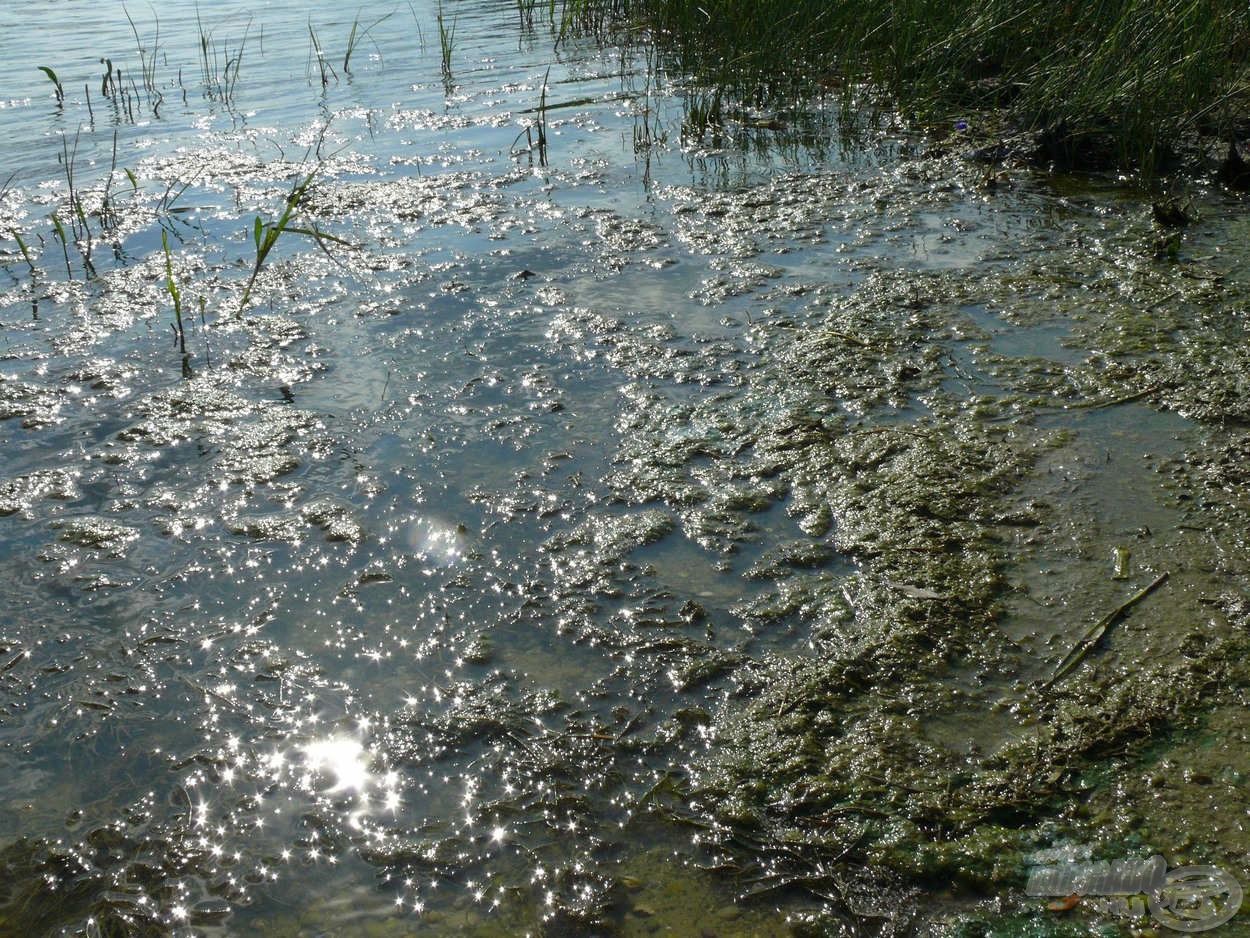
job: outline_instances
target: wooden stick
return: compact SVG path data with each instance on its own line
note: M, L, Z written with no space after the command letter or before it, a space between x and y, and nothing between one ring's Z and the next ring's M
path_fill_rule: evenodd
M1155 394L1163 388L1163 383L1156 383L1139 392L1128 394L1120 397L1107 400L1084 402L1076 405L1072 405L1073 409L1086 409L1109 408L1136 401Z
M1169 576L1169 572L1164 572L1151 583L1102 618L1089 629L1068 653L1042 688L1048 690L1077 666L1111 626L1132 607L1165 582Z

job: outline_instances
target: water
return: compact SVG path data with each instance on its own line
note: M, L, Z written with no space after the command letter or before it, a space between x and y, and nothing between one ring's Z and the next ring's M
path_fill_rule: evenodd
M1185 549L1184 516L1141 453L1166 462L1202 438L1181 384L1124 412L1114 398L1164 381L1103 368L1138 300L1100 294L1110 313L1049 310L1089 285L1073 227L1155 303L1168 279L1137 262L1132 200L1113 190L1090 211L1029 178L991 199L966 167L901 160L897 134L843 148L744 128L734 144L683 139L681 87L657 86L637 54L566 37L555 50L542 10L528 29L514 4L456 1L441 10L454 45L444 70L435 6L362 9L350 66L342 64L355 12L334 4L163 4L129 11L153 74L149 90L122 5L39 2L6 9L0 22L3 201L5 240L1 368L0 838L16 871L5 908L34 907L53 934L119 926L189 934L626 933L788 934L792 915L829 907L828 896L778 888L777 854L744 860L716 806L686 789L723 771L720 751L771 662L823 660L874 647L872 608L905 617L962 581L898 557L922 557L947 483L933 475L934 506L916 506L907 479L929 477L928 440L989 481L960 495L993 512L1041 511L1042 528L1006 526L996 548L969 539L969 570L1004 568L1001 657L917 670L928 741L957 755L994 750L1031 723L1001 715L1012 681L1042 676L1079 629L1082 593L1114 607L1106 551L1131 536L1142 577ZM310 190L237 314L255 258L254 219L276 220L294 183L316 167ZM1016 425L1020 476L1005 482L973 457L999 420ZM858 714L890 709L890 677L843 705L847 740L878 739ZM176 347L168 276L180 291L187 355ZM1198 616L1210 584L1196 580L1177 617ZM51 216L90 234L61 248ZM124 69L126 94L105 84L103 58ZM870 454L829 456L838 446L890 440ZM60 106L38 65L52 66L66 90ZM84 216L68 212L67 155ZM547 147L533 143L545 83ZM932 914L950 903L924 893L911 906ZM1137 518L1166 539L1160 548L1134 532ZM852 857L857 871L895 860ZM867 490L852 475L882 472Z

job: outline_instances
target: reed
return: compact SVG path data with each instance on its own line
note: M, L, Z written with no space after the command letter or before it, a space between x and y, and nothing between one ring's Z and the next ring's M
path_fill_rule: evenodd
M532 164L533 154L537 150L540 166L546 166L548 138L547 131L547 90L550 71L549 66L545 73L537 107L521 112L535 114L533 121L522 128L512 142L510 150L513 156L528 152ZM523 135L526 139L528 145L523 149L519 149L517 145Z
M219 44L212 32L204 28L197 5L196 20L199 37L199 64L201 72L201 80L207 96L229 107L233 104L237 82L250 35L252 22L250 18L237 45L232 51L228 40L224 40Z
M455 44L455 35L457 18L453 17L449 25L446 21L441 0L439 0L436 17L439 34L441 55L441 66L444 77L450 81L452 73L451 62Z
M105 180L97 213L102 234L114 231L118 228L121 218L113 193L113 183L117 168L118 131L114 129L112 143L110 168Z
M524 32L532 32L534 28L534 14L537 7L537 0L516 0L519 20L520 29Z
M323 88L327 87L331 75L337 83L339 77L327 60L318 37L310 20L308 24L308 29L311 42L310 63L315 60L320 72L320 82Z
M202 83L206 88L210 87L213 75L211 65L210 52L211 36L204 28L197 5L196 10L196 19L199 36L201 79Z
M116 96L118 89L117 81L114 79L115 71L112 60L108 58L101 58L99 63L106 66L106 71L101 82L101 95L106 98L112 99ZM120 78L120 69L116 73Z
M68 251L69 237L59 217L54 212L50 219L53 226L53 232L57 238L61 245L66 270L67 278L72 280L73 276Z
M548 143L546 114L547 110L547 92L550 67L545 72L541 91L536 120L537 130L537 142L541 165L546 166L547 162L547 143Z
M359 21L359 12L353 20L349 35L347 40L345 53L342 65L342 69L345 75L350 75L350 60L356 46Z
M85 277L95 277L96 272L92 258L93 248L93 238L88 214L76 184L75 166L79 137L77 132L71 149L66 135L62 133L62 148L61 159L68 188L68 215L70 222L70 231L68 235L57 213L53 213L54 226L66 253L67 275L69 272L68 245L70 237L80 255Z
M421 23L421 20L412 4L408 3L408 7L416 30L420 49L424 53L427 48Z
M560 27L612 38L648 36L665 52L663 67L745 104L777 103L830 94L855 103L843 110L862 121L865 111L898 114L922 126L946 126L983 116L1014 130L1047 134L1043 142L1057 163L1088 158L1096 140L1107 160L1151 171L1164 164L1176 141L1205 133L1228 137L1247 128L1250 111L1250 9L1242 0L1090 0L1079 4L1050 0L801 0L567 0Z
M135 22L123 4L123 12L133 34L140 63L140 71L147 102L154 115L159 117L159 112L163 99L163 95L157 86L156 70L160 39L160 25L154 10L155 32L150 48L145 43Z
M359 30L360 17L358 12L353 21L347 42L342 67L344 74L350 74L349 64L356 47L361 40L368 39L374 46L375 50L381 59L381 53L376 42L372 41L371 33L378 26L395 14L396 10L391 10L374 21L362 31Z
M39 273L28 248L20 232L15 228L11 228L10 233L18 245L21 254L30 271L32 278L37 278Z

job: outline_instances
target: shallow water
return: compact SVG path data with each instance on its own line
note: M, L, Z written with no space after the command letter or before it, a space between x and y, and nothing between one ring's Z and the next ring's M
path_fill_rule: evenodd
M2 14L2 215L0 557L0 835L12 873L4 916L35 908L52 933L88 933L101 923L201 934L622 933L790 934L797 915L838 907L825 890L791 885L758 817L736 832L721 784L744 788L735 753L754 732L748 708L787 683L770 671L878 654L881 670L831 707L827 759L851 791L900 756L881 714L895 712L950 777L988 778L978 755L1012 751L1039 730L1026 685L1044 679L1085 626L1165 570L1173 573L1165 612L1120 627L1152 660L1173 658L1198 620L1226 659L1242 612L1231 601L1248 569L1220 467L1192 457L1235 443L1242 395L1239 360L1212 356L1241 335L1237 204L1200 189L1207 220L1175 266L1152 256L1148 205L1112 184L1064 192L1023 170L991 192L978 168L952 158L906 157L912 143L886 133L846 149L746 128L729 141L683 139L681 85L655 85L640 54L553 38L541 12L529 30L512 4L459 1L442 7L455 41L444 71L434 6L362 12L350 72L341 66L354 13L329 5L263 4L165 5L131 14L154 73L149 91L122 6L32 3ZM858 898L859 929L945 920L981 893L952 895L921 876ZM292 183L316 166L311 190L237 315L254 258L253 219L276 219ZM866 827L847 874L890 877L907 867ZM1177 835L1227 865L1241 842L1200 836L1197 807ZM1068 838L1095 837L1081 818L1039 803L1024 830L1063 820ZM892 669L893 644L926 634L940 652L912 651L915 676ZM183 306L187 356L176 348L162 232ZM137 81L129 95L102 86L105 56ZM50 213L90 235L61 248ZM1096 746L1045 772L1100 764ZM547 146L532 142L545 81ZM67 154L84 216L68 211ZM1112 548L1130 551L1125 579L1113 579ZM39 64L52 66L66 89L60 106ZM1113 641L1100 662L1138 668ZM323 85L309 26L334 72ZM948 606L966 623L945 634Z

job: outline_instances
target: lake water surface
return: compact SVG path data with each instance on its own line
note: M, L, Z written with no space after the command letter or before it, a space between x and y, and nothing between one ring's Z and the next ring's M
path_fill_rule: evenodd
M646 54L554 34L547 11L473 0L352 8L329 3L122 4L40 0L0 11L0 261L0 843L5 846L0 932L66 934L793 934L935 927L1014 888L973 866L990 827L1013 848L1156 849L1233 866L1250 854L1244 824L1246 752L1234 714L1246 560L1236 455L1243 410L1244 224L1237 202L1197 186L1205 220L1172 263L1155 250L1148 204L1110 179L1065 183L968 162L888 127L842 148L824 111L746 112L701 135L684 119L688 90ZM1087 626L1166 572L1171 578L1114 631L1075 680L1042 687ZM1174 715L1210 712L1205 748L1223 753L1196 784L1159 765L1192 757ZM302 180L309 184L242 305L260 241ZM181 305L186 354L178 343L171 283ZM1172 742L1141 754L1150 733Z

